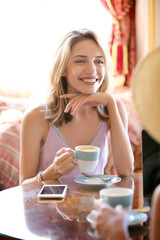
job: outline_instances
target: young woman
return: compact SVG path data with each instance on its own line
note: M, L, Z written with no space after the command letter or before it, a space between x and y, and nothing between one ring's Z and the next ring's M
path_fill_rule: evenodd
M25 113L22 123L21 132L20 163L20 184L31 182L38 180L47 180L63 178L70 176L77 176L81 174L74 162L74 155L72 150L78 145L95 145L101 148L99 163L93 174L105 174L107 170L108 146L108 133L110 130L113 159L118 175L129 175L133 170L133 155L128 135L128 120L126 110L121 102L114 99L113 95L109 92L112 81L110 70L111 67L109 54L104 51L95 33L85 29L78 31L73 31L67 34L57 50L54 60L53 67L51 74L49 96L46 105L39 106Z

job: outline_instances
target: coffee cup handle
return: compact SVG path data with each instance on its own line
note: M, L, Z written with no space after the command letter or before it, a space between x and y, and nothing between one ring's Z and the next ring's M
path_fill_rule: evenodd
M71 149L71 150L74 154L75 155L75 150ZM74 160L73 162L77 167L77 164ZM77 157L75 157L75 158L76 158Z

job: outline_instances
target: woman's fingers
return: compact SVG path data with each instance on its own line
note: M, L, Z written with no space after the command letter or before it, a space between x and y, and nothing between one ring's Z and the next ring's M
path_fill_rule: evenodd
M56 155L55 159L54 164L56 164L56 166L59 172L60 173L64 175L70 173L76 166L73 161L74 159L74 155L73 151L69 148L63 148L59 150Z
M73 153L73 150L70 148L62 148L58 151L57 151L56 155L57 157L60 156L65 153Z
M73 98L74 99L71 99L69 103L67 105L65 109L65 112L69 112L70 108L71 109L71 113L72 115L80 109L80 107L85 106L96 106L97 104L95 102L94 103L92 98L91 95L82 95L82 94L78 96Z
M61 95L61 98L70 98L70 100L65 109L65 112L69 112L71 109L71 113L72 115L79 110L80 107L85 106L96 106L102 104L102 105L106 105L107 103L107 96L109 96L105 93L106 94L101 93L97 93L89 95L83 94L74 94L70 93L68 94Z
M70 100L65 109L65 112L69 112L70 108L71 110L71 114L75 114L74 113L77 109L80 104L82 106L83 105L83 101L81 101L85 98L86 98L87 95L80 94L80 95L75 96ZM68 95L70 95L69 93Z
M75 159L74 158L73 152L67 152L63 153L61 155L57 156L56 162L57 161L61 164L66 164L64 165L68 164L64 162L68 161L66 162L71 162Z

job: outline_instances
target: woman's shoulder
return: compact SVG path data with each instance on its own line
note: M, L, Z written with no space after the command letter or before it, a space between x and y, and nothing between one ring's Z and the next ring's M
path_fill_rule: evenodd
M119 111L125 111L125 106L123 102L119 99L116 99L116 103Z
M124 104L121 100L117 99L116 98L116 102L118 110L123 121L126 122L127 121L128 123L128 117L126 108Z
M28 122L32 121L33 124L35 121L36 125L38 123L46 123L47 120L45 118L46 110L44 105L36 105L36 106L29 108L24 112L23 121L27 121Z
M34 138L36 135L36 138L40 140L41 143L41 147L43 145L47 137L49 129L49 122L46 120L45 115L45 107L41 105L37 106L36 106L29 109L24 113L24 118L23 116L21 127L21 131L24 132L29 135L33 137L30 138Z

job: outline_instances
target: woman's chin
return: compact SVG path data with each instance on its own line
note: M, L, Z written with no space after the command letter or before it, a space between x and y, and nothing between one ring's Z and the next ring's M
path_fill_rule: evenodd
M96 93L97 92L97 88L95 89L96 88L92 89L94 88L90 89L86 89L80 93L83 93L81 94L91 95Z

